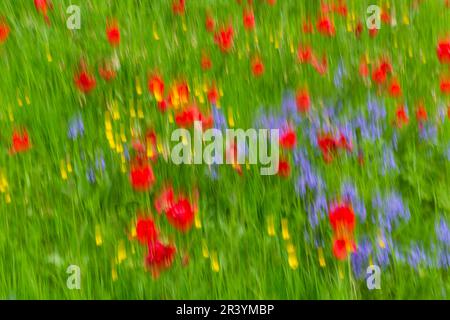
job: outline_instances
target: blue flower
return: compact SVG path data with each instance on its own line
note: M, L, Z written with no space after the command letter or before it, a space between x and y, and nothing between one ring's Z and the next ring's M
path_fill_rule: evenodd
M436 224L435 229L436 234L439 241L443 244L447 246L450 246L450 230L445 220L441 217L439 223Z

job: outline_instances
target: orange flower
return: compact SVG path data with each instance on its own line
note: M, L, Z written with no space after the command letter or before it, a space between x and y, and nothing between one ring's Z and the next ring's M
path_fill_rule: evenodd
M151 94L155 96L156 101L160 102L163 100L164 92L164 82L163 80L158 74L154 73L155 74L151 75L149 80L148 81L148 88Z

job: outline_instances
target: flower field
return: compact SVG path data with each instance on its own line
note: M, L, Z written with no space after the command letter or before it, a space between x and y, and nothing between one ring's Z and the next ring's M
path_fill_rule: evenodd
M0 299L448 299L450 255L450 0L353 0L1 0L0 13ZM231 163L174 164L172 132L195 132L195 122L221 133L231 129L278 129L279 156L275 175L261 175L261 164L238 161L237 150L247 148L247 141L223 145ZM377 286L372 287L370 267L376 266Z

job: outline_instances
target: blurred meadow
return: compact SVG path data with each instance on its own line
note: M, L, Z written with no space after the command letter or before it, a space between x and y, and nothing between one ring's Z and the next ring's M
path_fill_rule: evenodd
M448 299L450 256L450 18L450 1L442 0L366 1L322 0L1 0L0 13L0 299ZM191 130L193 119L215 128L280 128L280 170L275 176L260 176L259 165L175 165L170 161L171 132L181 126ZM377 264L381 270L381 290L368 290L366 267ZM366 23L368 6L375 4L380 7L381 29L369 29ZM67 288L68 265L80 266L81 290ZM79 6L80 28L71 30L67 26L69 5Z

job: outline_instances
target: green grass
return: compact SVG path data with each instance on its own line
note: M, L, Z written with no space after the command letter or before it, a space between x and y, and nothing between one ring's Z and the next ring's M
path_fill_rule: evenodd
M160 159L154 167L156 182L150 191L143 193L134 192L121 165L121 154L110 148L105 132L105 113L115 101L121 118L111 122L116 135L123 129L127 142L131 142L131 129L152 127L166 144L175 125L156 109L156 102L147 89L148 74L157 69L163 76L167 86L175 79L187 79L192 93L213 81L224 91L219 103L225 115L233 114L236 127L251 128L263 109L279 113L283 92L308 85L315 109L321 109L324 102L341 100L343 104L342 119L366 108L368 95L377 96L377 88L363 84L357 73L361 56L367 54L372 62L384 54L389 56L409 107L411 124L399 134L399 150L395 155L399 171L383 176L380 170L383 144L392 137L396 102L382 95L387 111L386 131L377 143L359 143L367 160L363 167L352 156L343 156L326 165L318 153L311 161L327 183L326 196L330 201L338 196L342 181L351 180L366 203L368 222L356 226L357 239L366 235L375 242L380 228L372 222L371 200L375 190L398 190L411 211L411 220L391 233L393 239L407 247L412 241L422 241L429 252L436 239L434 228L437 217L450 215L450 163L443 154L449 142L450 132L448 121L439 124L437 144L419 141L413 108L420 99L426 105L430 121L437 122L439 106L450 102L439 92L439 77L445 68L435 56L438 39L449 32L450 11L441 0L426 1L414 10L412 1L395 2L397 27L383 25L376 38L370 38L365 28L360 41L347 29L347 19L335 15L337 37L327 38L319 34L305 35L300 30L306 16L314 22L320 7L319 1L278 0L274 8L255 0L256 30L248 33L242 26L242 6L231 0L187 0L185 17L177 17L172 14L170 1L142 0L85 0L81 1L55 0L49 28L31 1L1 0L0 11L12 29L8 40L0 46L0 169L8 184L7 192L0 194L0 298L35 299L402 299L427 298L447 299L448 270L422 266L417 270L394 259L382 271L381 290L368 291L365 280L354 278L349 261L337 262L331 253L331 230L326 219L320 225L326 267L320 267L317 248L305 239L305 233L311 235L305 199L300 198L293 188L300 168L293 166L290 179L260 176L257 167L246 168L242 177L228 166L220 167L218 180L210 179L208 166L176 166ZM178 248L173 266L155 279L144 268L145 248L129 237L133 223L140 211L156 213L153 206L154 197L167 181L189 194L198 187L200 228L194 228L186 234L177 233L162 216L156 218L164 239L171 239ZM236 33L233 51L229 54L221 53L204 26L207 9L220 22L232 22ZM296 54L298 43L310 43L319 54L328 57L329 70L326 76L320 76L309 66L298 64ZM73 76L82 58L97 77L97 87L88 95L79 93L73 83ZM27 127L32 144L30 152L14 155L8 154L13 128ZM114 81L107 83L99 77L96 68L101 61L112 56L115 50L122 65ZM111 49L105 34L106 19L114 16L120 24L121 42L117 49ZM86 134L74 142L67 137L69 119L77 114L82 114ZM72 3L81 7L81 30L71 31L66 28L66 8ZM81 290L68 290L66 269L72 263L81 267ZM88 183L86 172L100 153L104 156L106 167L93 184ZM348 1L349 13L365 24L365 11L371 0ZM266 67L262 78L254 79L250 71L250 58L259 54ZM341 91L334 88L333 75L341 59L347 71ZM202 252L203 244L218 255L219 271L215 272ZM213 62L212 70L205 72L200 69L201 51L207 52ZM294 245L299 268L290 269L286 245ZM299 147L313 152L310 140L298 129ZM62 178L60 167L65 160L74 168L66 180ZM281 218L288 221L290 241L282 239ZM268 217L274 218L276 237L267 235ZM142 107L144 118L131 117L130 108ZM126 258L117 264L120 243L125 247ZM100 229L102 245L96 245L95 226ZM182 266L182 256L189 253L189 265ZM136 81L142 86L142 95L136 91ZM200 108L206 110L211 107L206 101ZM51 259L55 255L60 258L59 264ZM118 278L111 277L114 269Z

